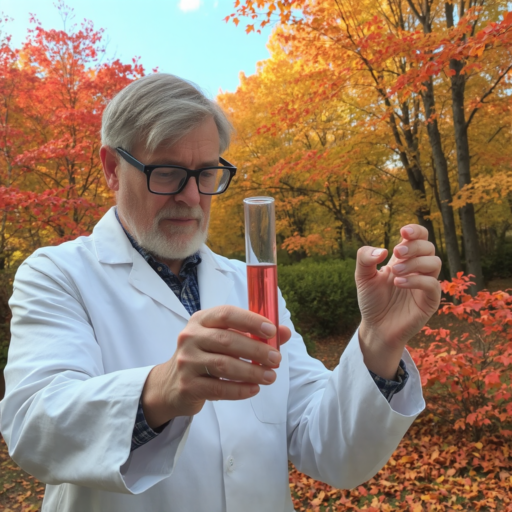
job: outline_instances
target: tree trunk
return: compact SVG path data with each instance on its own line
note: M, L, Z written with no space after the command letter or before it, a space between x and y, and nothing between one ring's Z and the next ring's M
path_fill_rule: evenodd
M457 157L458 178L459 190L471 183L470 168L470 157L468 136L464 108L465 77L459 73L464 65L461 61L452 61L449 67L457 72L451 79L452 107ZM461 220L464 237L464 246L466 258L466 272L474 276L475 285L470 288L472 295L484 288L484 283L474 208L473 204L469 203L461 207Z
M407 174L409 182L413 191L419 195L420 201L415 211L416 216L419 224L427 229L429 241L434 245L436 254L440 255L437 245L434 227L432 221L428 218L431 214L430 209L422 204L426 196L426 192L424 182L424 177L417 159L413 157L412 163L408 155L404 150L400 149L399 154L401 162ZM390 125L396 142L399 148L404 145L397 127L394 113L390 117ZM409 152L413 155L417 155L417 149L415 146L413 137L409 130L405 130L405 141Z
M455 277L458 272L462 271L462 267L459 250L453 210L451 205L452 197L450 183L448 173L448 167L441 143L441 137L436 119L432 117L435 111L434 93L432 79L424 83L426 90L422 93L422 97L427 121L427 130L437 179L440 199L441 210L445 239L447 258L451 277Z

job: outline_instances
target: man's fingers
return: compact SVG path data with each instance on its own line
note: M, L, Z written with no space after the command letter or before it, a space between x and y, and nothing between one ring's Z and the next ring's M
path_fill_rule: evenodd
M394 247L393 252L394 256L398 259L402 260L408 258L412 258L418 256L431 256L435 255L435 249L434 245L430 242L425 240L419 240L409 241L403 240L401 243Z
M434 277L415 274L403 277L395 277L394 282L395 286L405 289L416 289L424 291L428 299L432 301L433 304L437 303L438 305L441 295L441 287L439 281Z
M400 229L400 233L404 240L428 240L428 231L425 227L415 224L411 224L404 226Z
M288 327L281 325L279 327L279 339L280 345L282 345L286 343L291 337L291 331Z
M227 305L223 305L197 312L190 318L198 322L203 326L208 328L231 329L249 333L259 337L268 338L274 337L276 333L276 328L267 318L239 307Z
M213 354L220 354L229 356L236 359L240 358L250 360L267 366L278 367L281 360L281 356L279 352L267 344L249 337L248 333L242 333L237 331L225 329L205 329L202 333L198 345L201 350Z
M205 371L203 367L208 369L209 376L241 382L266 385L272 384L276 378L276 373L268 366L256 364L243 360L220 354L208 354L205 358L204 363L198 363L198 373L204 375Z
M417 273L437 278L440 272L442 263L439 257L435 256L422 256L420 257L416 257L408 260L404 260L392 266L393 274L397 276L405 276L408 274Z
M194 392L210 401L225 400L242 400L250 398L258 393L260 388L257 384L254 384L242 382L235 382L205 377L206 378L200 378L197 383L198 389Z
M377 265L383 261L387 254L387 250L382 248L376 248L368 246L364 246L358 250L357 255L356 268L355 275L356 281L368 279L374 276L377 271Z

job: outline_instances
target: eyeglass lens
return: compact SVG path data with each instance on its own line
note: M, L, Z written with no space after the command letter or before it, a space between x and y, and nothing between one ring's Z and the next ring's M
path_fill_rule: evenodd
M183 185L187 177L187 171L177 168L163 168L155 168L152 172L150 178L150 190L157 193L168 194L178 192ZM210 169L206 169L200 172L198 182L198 188L200 193L207 194L214 194L223 192L226 188L230 177L230 173L228 169L220 168L214 168Z

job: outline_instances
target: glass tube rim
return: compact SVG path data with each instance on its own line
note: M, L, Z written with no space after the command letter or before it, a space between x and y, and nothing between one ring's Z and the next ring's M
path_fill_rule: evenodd
M268 196L253 196L255 197L244 198L243 201L245 204L252 205L258 205L271 204L275 202L275 198Z

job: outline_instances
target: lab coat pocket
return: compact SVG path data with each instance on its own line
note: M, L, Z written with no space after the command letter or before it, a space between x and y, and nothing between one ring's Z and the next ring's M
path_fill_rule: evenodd
M250 399L253 410L258 420L264 423L285 423L287 416L287 406L289 382L287 373L282 366L276 370L277 378L273 384L267 386L261 385L259 393Z

